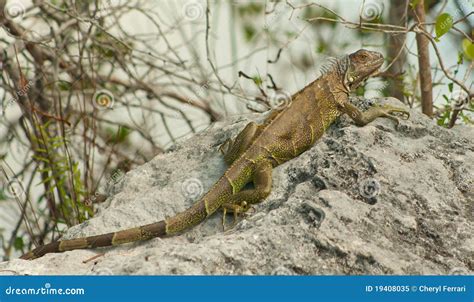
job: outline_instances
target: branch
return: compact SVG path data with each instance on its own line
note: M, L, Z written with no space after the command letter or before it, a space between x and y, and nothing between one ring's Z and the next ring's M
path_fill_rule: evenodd
M433 117L433 109L432 82L430 62L429 53L429 41L422 33L417 33L416 37L418 54L418 58L420 81L421 98L422 112L429 117ZM418 19L418 27L422 31L426 30L422 23L425 22L425 15L424 0L420 0L418 4L415 9L415 14Z

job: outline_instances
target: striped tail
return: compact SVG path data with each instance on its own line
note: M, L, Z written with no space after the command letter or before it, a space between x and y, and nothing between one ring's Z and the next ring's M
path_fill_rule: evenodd
M228 176L225 174L239 171L237 166L233 165L219 180L202 199L186 210L168 219L142 226L105 234L55 242L41 246L21 256L20 259L24 259L29 260L41 257L48 253L56 253L79 249L84 249L111 246L138 241L175 234L181 232L198 224L214 213L228 198L234 192Z
M131 242L148 239L156 237L161 237L166 235L166 221L164 220L158 222L142 226L116 232L93 236L50 243L39 247L21 256L20 259L30 260L41 257L48 253L56 253L78 249L82 249L111 246Z

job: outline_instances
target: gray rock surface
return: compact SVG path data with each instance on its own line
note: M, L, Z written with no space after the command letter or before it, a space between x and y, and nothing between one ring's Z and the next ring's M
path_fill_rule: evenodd
M222 214L218 213L204 223L180 236L96 250L81 250L48 255L33 261L16 260L0 263L0 273L31 274L324 274L472 274L474 267L473 213L474 205L474 127L458 126L449 131L437 125L413 109L410 120L401 122L397 129L389 119L380 119L364 127L357 127L347 118L343 118L329 129L328 133L310 150L274 170L273 190L270 196L230 230L223 233L221 223ZM92 220L67 230L66 238L97 234L114 231L160 220L188 207L221 176L226 167L217 147L244 127L249 118L241 118L219 123L189 140L180 143L171 151L124 175L112 188L112 194ZM101 252L105 255L83 263ZM400 104L393 99L381 101Z

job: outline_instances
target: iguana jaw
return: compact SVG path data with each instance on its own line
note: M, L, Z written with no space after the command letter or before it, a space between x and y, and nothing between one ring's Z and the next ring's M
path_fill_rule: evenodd
M362 80L354 85L351 86L352 91L353 90L360 86L360 85L365 84L366 80L370 78L376 76L380 73L380 67L375 68L377 69L375 69ZM382 57L380 60L380 66L383 64L384 60ZM376 63L378 63L377 61Z
M370 77L371 77L379 72L380 68L383 65L384 59L383 57L379 59L374 63L378 66L373 70L373 72L369 74L366 78L366 79Z
M362 49L349 55L349 65L345 75L345 85L352 91L358 87L361 83L371 76L376 73L382 65L384 61L382 54L374 51L370 51Z

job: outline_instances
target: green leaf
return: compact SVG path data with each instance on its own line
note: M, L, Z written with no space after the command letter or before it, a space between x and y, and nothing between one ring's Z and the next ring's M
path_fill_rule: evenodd
M3 189L1 189L0 192L0 201L7 200L7 196L5 194Z
M440 15L439 15L437 19L436 18L435 30L436 34L436 38L439 38L449 31L452 28L453 24L453 20L452 16L448 13L444 13Z
M243 27L245 39L247 42L251 41L254 36L255 36L256 32L256 30L252 25L248 24L244 24L244 29Z
M50 161L49 159L41 156L34 155L33 158L38 161L42 161L46 163L49 163Z
M57 84L58 88L62 91L69 91L71 89L72 83L67 81L61 80L57 82Z
M459 65L463 64L463 54L462 52L458 52L458 57L457 64Z
M359 86L359 88L358 86L355 92L357 96L363 96L365 93L365 88L363 86Z
M239 15L242 17L247 15L251 17L255 15L259 15L263 11L264 7L262 4L258 3L250 3L250 4L239 6L238 11Z
M450 110L446 110L441 117L437 120L437 124L440 126L444 126L446 125L451 112Z
M20 237L16 237L14 243L14 248L17 250L22 250L24 246L24 243L22 238Z
M417 6L420 1L421 0L412 0L410 3L410 5L412 8L413 9Z
M261 76L254 76L253 79L254 83L259 86L261 85L263 81L262 80L260 77Z
M49 176L39 182L38 185L49 183L50 183L53 178L53 176ZM54 186L51 186L50 189L51 192L53 192L55 188Z
M125 126L120 126L118 136L117 134L117 139L119 142L123 142L131 132L130 128L129 128Z
M326 51L327 47L328 46L324 43L322 43L316 47L316 52L319 53L324 53Z
M466 38L462 40L462 47L465 54L468 59L472 61L473 59L474 61L474 43L473 43Z

